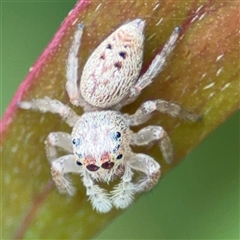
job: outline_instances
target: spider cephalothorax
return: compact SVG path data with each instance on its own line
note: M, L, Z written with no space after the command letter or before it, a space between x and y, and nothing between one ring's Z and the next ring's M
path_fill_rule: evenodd
M86 168L94 178L102 179L105 181L110 181L119 167L123 162L125 155L125 153L129 151L130 135L130 130L122 115L115 111L102 111L100 112L96 112L86 113L81 116L73 127L72 136L73 153L75 154L77 164Z
M59 114L68 125L73 128L72 134L61 132L50 133L46 141L46 151L48 159L51 164L51 173L56 185L60 192L73 195L75 190L66 174L71 173L78 173L82 178L83 183L86 188L86 194L97 211L103 213L110 211L113 206L117 208L126 208L133 200L134 194L151 189L158 181L161 173L159 163L146 154L134 153L131 149L130 145L145 146L153 142L158 143L166 162L171 163L173 159L173 151L171 142L165 130L160 126L148 126L135 133L131 131L129 127L139 125L147 121L153 111L158 111L193 121L199 120L197 115L182 108L178 105L159 99L145 102L133 115L123 114L119 111L121 107L134 101L141 91L152 82L154 77L163 69L166 59L172 51L178 38L180 29L176 27L160 53L156 55L146 72L139 77L142 64L145 20L136 19L121 26L99 45L89 58L83 70L79 87L78 83L78 61L77 54L79 50L83 29L83 25L79 24L73 38L67 61L67 81L66 88L72 105L83 106L85 113L79 117L72 109L58 101L47 97L19 103L19 107L25 109L31 109ZM96 184L97 181L109 182L117 177L121 178L120 183L116 185L112 191L108 192ZM135 170L144 173L145 177L134 181L133 177ZM58 157L57 148L61 148L70 154Z

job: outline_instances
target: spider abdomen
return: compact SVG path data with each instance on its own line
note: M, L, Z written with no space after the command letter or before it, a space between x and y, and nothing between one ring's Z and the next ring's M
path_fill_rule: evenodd
M83 97L89 104L102 108L107 108L117 104L125 97L129 90L136 81L138 79L142 64L143 48L143 43L144 39L143 32L145 23L142 19L137 19L124 25L123 25L116 30L97 47L85 64L82 75L80 85L80 90Z

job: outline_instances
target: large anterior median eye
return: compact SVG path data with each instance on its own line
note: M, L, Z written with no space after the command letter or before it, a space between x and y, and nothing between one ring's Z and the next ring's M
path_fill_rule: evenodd
M110 169L114 166L114 162L106 162L102 164L101 167L105 169Z
M94 172L98 170L100 167L96 165L92 164L89 165L85 167L90 171Z

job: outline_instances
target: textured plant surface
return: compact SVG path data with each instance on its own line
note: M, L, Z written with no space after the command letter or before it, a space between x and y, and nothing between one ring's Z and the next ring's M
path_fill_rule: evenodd
M69 103L65 89L65 63L73 33L77 22L83 22L85 26L80 53L80 71L91 52L109 33L128 19L141 18L146 19L146 34L144 64L143 71L148 65L153 57L161 48L175 26L179 25L182 29L182 35L165 69L155 80L153 84L144 91L135 103L125 107L124 111L133 113L144 100L161 98L178 103L202 116L201 122L191 124L159 114L155 114L150 123L161 124L170 134L175 150L175 163L169 167L163 163L161 155L157 147L151 148L151 155L162 163L163 174L178 163L188 152L199 144L204 138L238 109L239 103L239 3L235 1L142 1L79 1L72 12L66 18L51 42L36 62L14 97L1 122L1 142L3 178L2 185L2 210L4 235L3 239L20 238L33 239L89 239L99 232L109 222L121 212L116 210L104 215L97 214L92 208L85 195L85 191L78 177L74 176L75 184L78 188L77 196L69 198L57 193L51 180L49 166L46 159L44 147L44 140L50 131L71 131L56 115L25 111L17 109L16 104L21 99L27 100L47 96L60 100L64 103ZM82 114L81 109L75 109L77 113Z

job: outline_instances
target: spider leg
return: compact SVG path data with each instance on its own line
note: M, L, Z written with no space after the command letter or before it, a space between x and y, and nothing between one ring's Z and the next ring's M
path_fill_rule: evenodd
M91 201L93 208L94 209L101 213L105 213L110 211L112 207L112 205L108 195L106 191L95 184L93 180L87 171L86 169L84 172L83 170L82 177L83 183L86 188L86 195L89 196L89 200Z
M124 173L121 179L121 181L111 192L112 197L111 198L113 205L117 208L123 209L127 207L132 203L134 194L135 193L134 188L134 184L131 182L132 180L133 173L130 166L127 164L126 163Z
M141 124L145 122L151 117L151 113L155 111L158 111L162 113L166 113L174 117L179 117L185 120L188 120L194 122L200 120L200 116L192 112L187 110L176 104L160 99L156 100L152 100L147 101L141 105L139 109L132 115L125 114L125 116L130 126L135 126Z
M129 104L134 101L144 88L151 84L153 80L163 69L167 59L171 53L175 46L180 33L180 28L176 27L173 31L171 35L166 43L163 48L161 52L156 55L146 72L141 76L140 77L136 83L130 90L128 95L120 104L120 108L125 105Z
M46 152L47 157L50 163L58 157L57 150L56 146L61 148L69 153L72 153L72 149L71 140L72 138L70 134L63 132L53 132L49 134L45 142L45 146Z
M160 165L151 157L147 155L143 154L135 154L135 156L134 157L130 159L129 163L132 169L138 171L139 171L145 174L145 176L137 181L134 185L135 194L137 192L147 191L154 187L157 183L159 179L161 174Z
M66 89L68 93L70 100L70 102L74 105L79 106L83 100L81 97L78 84L77 82L78 80L78 52L81 44L81 40L83 31L84 24L78 24L78 27L73 37L73 41L71 46L67 60L67 64L66 79L67 77Z
M71 108L57 100L54 100L47 97L45 97L41 99L34 99L30 101L23 101L18 103L18 107L22 108L23 109L28 109L37 110L44 113L49 112L59 114L66 123L71 127L72 127L78 118L78 116Z
M74 155L71 154L58 158L57 153L57 147L61 148L66 151L71 153L72 151L71 140L71 135L67 133L61 132L54 132L49 134L45 142L45 145L47 157L51 165L51 171L52 177L60 193L66 193L72 196L75 192L75 188L72 185L72 184L67 175L67 173L72 172L74 172L78 173L81 171L81 167L80 167L76 164Z
M131 145L144 146L145 146L154 141L155 141L159 142L159 146L163 155L164 160L168 163L171 163L173 160L173 149L171 141L166 131L160 126L147 126L139 131L138 133L132 133L131 140Z
M81 173L82 171L82 167L78 166L75 161L75 156L71 154L70 155L66 155L59 158L51 162L52 166L51 167L51 171L52 177L60 193L66 193L70 195L74 195L75 193L75 189L72 184L67 175L67 173Z

